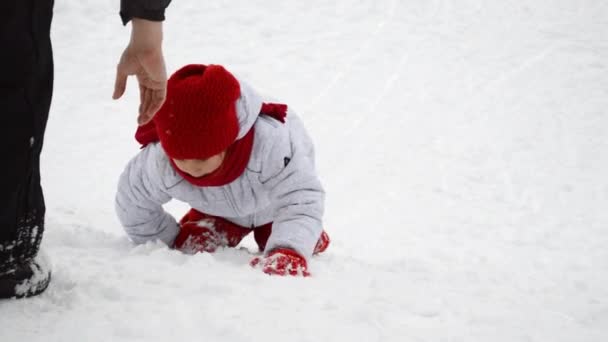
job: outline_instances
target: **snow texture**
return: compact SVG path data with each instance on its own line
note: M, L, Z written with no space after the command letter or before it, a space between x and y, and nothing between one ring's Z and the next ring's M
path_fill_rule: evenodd
M608 340L608 83L608 2L602 0L416 1L338 0L334 1L174 0L167 13L165 51L170 72L187 63L221 63L262 91L289 104L301 115L317 146L319 172L327 192L325 226L333 241L326 253L310 260L311 278L273 278L247 265L253 255L240 249L221 250L214 254L185 255L156 242L134 247L126 237L112 211L117 177L138 147L133 138L138 97L134 80L130 80L125 100L111 101L115 65L128 39L129 29L120 25L117 0L56 1L53 31L56 65L55 91L43 154L43 183L48 205L44 246L54 265L53 282L41 297L0 302L0 341L398 341L571 341L600 342ZM166 208L178 218L189 208L172 201ZM254 243L250 237L242 244L254 252Z

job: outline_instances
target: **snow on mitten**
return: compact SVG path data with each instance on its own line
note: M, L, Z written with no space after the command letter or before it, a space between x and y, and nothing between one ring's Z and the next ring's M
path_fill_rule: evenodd
M210 215L191 209L180 221L180 231L174 243L174 248L188 254L194 254L200 252L214 252L221 247L236 247L244 237L250 233L251 229L239 226L223 218Z
M310 272L308 272L306 259L293 250L285 248L279 248L274 250L264 257L256 257L250 261L250 265L255 268L261 267L263 272L272 275L282 275L280 276L291 275L295 276L300 275L305 277L310 276Z
M200 221L189 221L180 225L180 230L174 242L174 248L179 250L187 254L193 254L201 252L214 252L219 246L223 245L222 240L216 233L207 227L204 226L205 223L211 223L204 220Z

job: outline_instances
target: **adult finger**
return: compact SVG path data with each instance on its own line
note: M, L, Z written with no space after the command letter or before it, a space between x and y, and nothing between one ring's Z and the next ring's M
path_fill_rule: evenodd
M142 124L149 121L149 111L151 99L151 89L144 87L145 90L144 93L143 101L142 101L140 114L138 120L140 125L141 124Z
M156 90L153 90L152 93L151 104L149 110L149 115L151 119L161 107L165 101L166 91L165 89L160 89Z
M147 89L146 106L144 112L145 116L147 117L151 116L150 113L150 109L152 105L153 98L153 94L154 90L149 88Z
M145 89L146 89L140 82L139 85L139 96L140 100L139 110L139 114L141 114L142 110L142 104L144 103L144 99Z
M117 69L114 88L113 99L118 99L124 94L126 87L127 79L128 75L123 71L121 66L120 64L117 68Z
M142 87L140 91L140 102L138 108L138 121L139 119L143 112L144 100L145 89Z

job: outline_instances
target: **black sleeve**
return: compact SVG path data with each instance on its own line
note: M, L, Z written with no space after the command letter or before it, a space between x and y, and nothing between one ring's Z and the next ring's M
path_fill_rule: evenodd
M126 25L133 17L154 21L163 21L165 18L164 13L171 0L121 0L120 9L120 14L123 24Z

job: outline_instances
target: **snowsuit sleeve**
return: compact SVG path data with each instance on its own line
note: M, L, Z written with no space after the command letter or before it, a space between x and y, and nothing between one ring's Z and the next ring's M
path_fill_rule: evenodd
M312 142L306 133L298 118L291 118L292 129L277 130L277 134L269 140L272 142L265 153L260 179L265 188L269 191L271 203L275 209L272 231L266 246L266 253L281 247L291 248L306 258L311 256L322 231L322 218L324 210L324 191L316 173L314 162L314 151Z
M120 14L123 24L126 25L133 17L154 21L164 21L165 19L164 13L171 0L121 0L120 7Z
M120 177L115 202L115 207L118 217L130 239L135 243L139 244L158 239L171 246L179 230L176 220L162 208L162 204L167 203L171 198L165 190L162 180L163 169L167 168L162 163L163 156L160 147L155 144L150 144L139 152L127 165Z

